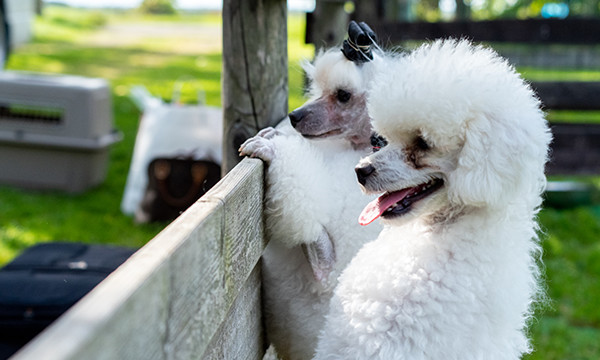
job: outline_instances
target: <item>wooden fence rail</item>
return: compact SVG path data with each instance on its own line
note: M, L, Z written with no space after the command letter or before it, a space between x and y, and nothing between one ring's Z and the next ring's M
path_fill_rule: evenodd
M567 44L598 44L598 34L600 30L600 19L569 18L567 19L532 19L522 20L512 19L480 21L428 22L397 22L381 21L373 22L373 29L380 34L385 34L385 39L395 43L401 41L411 40L432 39L443 37L454 37L458 38L466 36L473 41L533 43L544 44L558 43Z
M260 257L266 244L263 234L262 206L263 202L263 166L261 160L245 159L195 204L139 251L45 331L14 356L14 360L119 359L135 360L168 359L262 359L264 352L264 344L260 300Z

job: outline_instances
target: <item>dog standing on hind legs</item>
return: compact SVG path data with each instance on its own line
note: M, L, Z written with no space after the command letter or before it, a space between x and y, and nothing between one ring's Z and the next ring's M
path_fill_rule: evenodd
M425 45L393 64L372 81L377 84L369 94L369 109L375 131L388 141L385 147L361 160L356 168L358 180L367 194L384 194L363 209L359 222L365 226L381 216L385 228L376 240L365 245L340 276L318 344L316 359L399 359L422 360L517 359L532 349L525 332L532 305L541 294L537 261L541 251L538 243L536 217L545 183L544 169L551 137L538 100L530 88L507 63L491 50L462 41L448 40Z
M349 27L349 35L342 50L335 48L318 54L313 64L306 64L305 69L310 80L310 100L305 104L291 113L283 129L266 128L243 144L240 149L241 154L260 158L267 163L265 205L266 231L270 241L263 255L263 299L267 336L281 358L295 360L312 358L337 277L364 242L377 236L380 227L362 228L354 221L362 209L373 197L364 196L356 185L354 166L359 159L370 152L371 125L366 106L367 93L373 76L382 60L382 52L373 53L374 34L366 25L352 22Z

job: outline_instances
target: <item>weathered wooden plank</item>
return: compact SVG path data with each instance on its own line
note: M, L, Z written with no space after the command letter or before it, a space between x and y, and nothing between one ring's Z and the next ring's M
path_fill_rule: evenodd
M547 81L543 82L532 82L532 86L542 101L543 104L546 109L563 110L600 110L600 82L563 81Z
M242 163L195 204L145 246L56 322L14 357L19 360L33 359L196 359L207 350L242 289L243 302L256 305L255 312L260 312L260 290L248 289L248 278L256 279L256 267L265 244L263 235L262 206L262 161L246 158ZM238 343L248 344L262 338L260 321L249 339L240 336L220 346L239 347ZM257 285L255 280L249 284Z
M265 339L261 328L262 320L262 315L260 299L261 279L259 266L257 266L248 279L246 284L241 290L236 300L221 327L217 332L201 358L206 360L241 359L261 359L265 352ZM243 338L247 341L238 341Z
M468 38L474 41L501 42L549 43L578 44L598 44L600 31L600 19L536 19L518 20L514 19L479 21L467 21L437 22L433 23L425 22L373 22L372 27L376 33L381 34L383 40L388 40L394 43L409 40L421 40L445 37Z
M287 0L224 0L223 5L223 60L222 83L222 103L224 112L223 173L227 172L240 161L238 149L242 142L262 128L275 125L287 115L288 104L287 25Z

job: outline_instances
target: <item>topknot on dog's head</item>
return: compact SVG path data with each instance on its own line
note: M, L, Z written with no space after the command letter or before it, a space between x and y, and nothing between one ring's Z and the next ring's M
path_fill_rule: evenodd
M366 92L371 79L374 75L377 66L382 60L383 55L381 49L376 45L377 37L373 30L364 22L357 23L351 20L348 27L348 35L342 46L341 50L334 48L326 50L320 50L312 64L307 61L301 64L310 82L310 90L311 96L337 87L346 87L354 89L359 92Z
M373 60L369 62L359 65L347 59L341 51L337 48L332 48L327 50L321 51L316 55L313 62L304 62L302 66L309 80L309 96L312 98L321 94L333 91L338 88L343 88L352 89L357 93L366 93L369 89L375 74L384 60L378 53L373 53Z
M354 21L350 21L348 28L348 36L346 40L343 41L342 52L347 59L359 65L365 62L373 60L372 48L373 46L377 47L377 37L374 31L364 22L357 23Z
M459 153L457 167L446 180L451 200L458 203L478 206L485 205L497 205L528 193L539 195L544 183L544 167L548 154L548 147L551 137L538 99L532 90L506 61L490 49L480 46L476 46L465 40L439 40L420 47L409 55L392 62L375 80L369 99L369 109L375 131L387 137L393 137L396 132L412 131L423 135L431 146Z

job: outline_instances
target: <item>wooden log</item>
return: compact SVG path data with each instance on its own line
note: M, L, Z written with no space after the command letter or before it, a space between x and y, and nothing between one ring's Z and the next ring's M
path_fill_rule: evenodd
M263 169L261 160L245 159L241 163L196 203L139 251L45 331L14 356L15 360L119 359L138 360L197 359L210 358L211 354L227 354L230 359L261 359L264 352L260 303L259 260L265 245L262 223ZM237 325L247 327L239 330L226 341L214 340L225 338L228 332Z
M285 0L223 0L223 61L222 84L222 103L224 112L223 162L222 169L225 174L239 162L238 149L242 142L264 127L275 125L287 115L288 109L287 12L287 4Z

